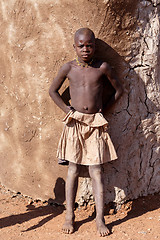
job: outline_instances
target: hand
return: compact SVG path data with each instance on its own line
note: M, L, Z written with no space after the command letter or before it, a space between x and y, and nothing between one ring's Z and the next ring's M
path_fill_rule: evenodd
M69 110L70 111L75 111L75 109L71 106L67 106L67 107Z

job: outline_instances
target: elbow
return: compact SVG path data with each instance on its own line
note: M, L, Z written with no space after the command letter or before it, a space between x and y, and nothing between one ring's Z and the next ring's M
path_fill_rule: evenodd
M52 99L54 95L55 91L56 92L51 86L49 89L49 95Z
M56 97L58 91L57 91L51 87L49 89L49 96L52 98L53 102Z

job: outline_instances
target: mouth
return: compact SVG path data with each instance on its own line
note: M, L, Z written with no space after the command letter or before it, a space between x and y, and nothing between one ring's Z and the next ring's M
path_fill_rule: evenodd
M91 56L89 54L85 54L81 56L84 58L87 58Z

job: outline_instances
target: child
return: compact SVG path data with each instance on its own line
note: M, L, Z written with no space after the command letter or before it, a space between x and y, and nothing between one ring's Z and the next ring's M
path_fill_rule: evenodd
M77 55L76 59L63 65L58 74L53 81L49 91L49 93L54 102L67 114L64 120L66 124L61 137L58 148L58 157L61 164L69 162L68 173L66 184L66 218L63 227L64 233L73 233L74 229L74 204L76 195L80 165L87 165L89 168L89 172L92 182L96 206L96 219L97 229L101 237L109 234L109 229L105 226L104 215L104 195L102 178L101 167L103 163L116 159L117 157L116 153L110 138L107 132L107 127L108 123L102 114L120 97L123 91L121 84L115 76L110 67L107 63L94 58L95 48L95 35L89 28L82 28L76 31L74 39L74 48ZM71 100L71 106L67 106L62 99L58 91L67 77L69 80L69 85ZM105 107L103 105L102 98L103 94L104 84L107 78L115 89L115 93Z

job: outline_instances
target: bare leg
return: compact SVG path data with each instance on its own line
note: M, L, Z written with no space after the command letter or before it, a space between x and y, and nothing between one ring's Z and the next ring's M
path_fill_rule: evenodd
M70 162L69 164L67 180L66 181L66 215L65 222L62 228L63 232L69 234L73 233L74 229L73 224L74 226L74 217L75 219L74 212L74 206L77 189L78 184L79 166L80 165L75 164Z
M109 233L109 229L105 226L104 213L104 192L102 178L101 169L101 165L92 165L94 166L89 166L89 172L92 179L92 183L95 200L96 206L96 222L98 231L100 235L101 236L103 237L108 235Z

